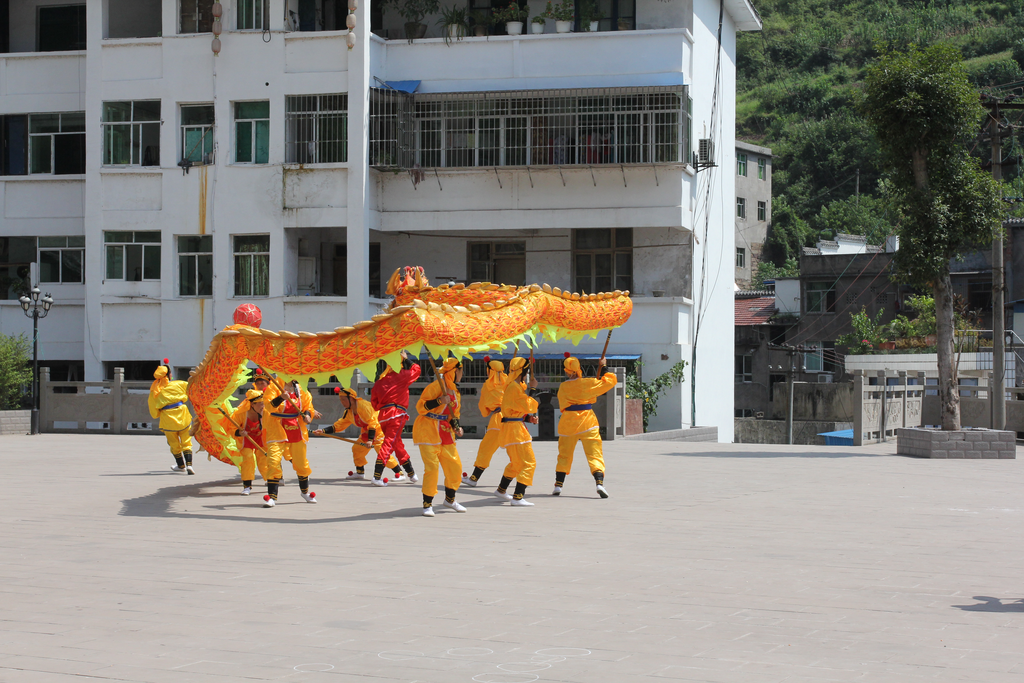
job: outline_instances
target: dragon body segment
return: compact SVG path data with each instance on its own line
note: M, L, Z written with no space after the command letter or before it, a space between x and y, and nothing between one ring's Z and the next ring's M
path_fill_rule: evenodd
M402 349L416 356L425 345L434 356L452 354L459 357L500 349L524 339L535 345L542 339L553 342L565 338L577 343L585 336L595 336L602 329L618 327L627 321L633 308L627 291L584 295L536 285L521 287L484 283L430 287L421 269L406 268L404 280L397 270L390 280L387 292L395 298L385 311L369 320L328 332L276 332L242 324L234 324L216 334L204 359L192 373L188 383L188 395L197 414L196 440L214 457L237 466L241 458L219 409L230 411L233 393L248 380L247 364L251 362L287 380L312 378L320 385L335 375L343 385L349 383L355 368L372 377L378 360L383 359L398 368Z

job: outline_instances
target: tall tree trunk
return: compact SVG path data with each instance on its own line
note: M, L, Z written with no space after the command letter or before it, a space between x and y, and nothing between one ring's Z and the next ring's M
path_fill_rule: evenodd
M934 282L933 288L936 316L938 370L938 394L940 402L941 426L943 430L953 431L961 429L959 392L955 366L954 343L954 318L952 285L950 276L947 272Z

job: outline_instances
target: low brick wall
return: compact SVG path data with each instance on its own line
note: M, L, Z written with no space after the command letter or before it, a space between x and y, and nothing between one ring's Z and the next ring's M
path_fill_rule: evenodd
M31 431L31 410L14 410L12 411L0 411L0 435L27 434Z
M1002 431L979 428L964 429L957 431L947 431L919 428L902 428L897 430L897 454L902 455L931 458L984 459L1014 459L1016 455L1016 434L1011 431Z

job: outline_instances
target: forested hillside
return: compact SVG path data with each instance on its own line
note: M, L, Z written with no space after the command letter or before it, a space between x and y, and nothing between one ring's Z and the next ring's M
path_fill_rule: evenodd
M781 267L804 246L840 231L866 235L871 243L881 244L899 218L887 212L877 144L857 109L866 64L875 57L881 44L902 48L912 43L925 46L944 40L960 49L973 82L984 92L1024 92L1024 0L1001 2L965 2L954 0L754 0L765 24L762 33L740 33L738 49L737 138L772 148L774 155L772 228L765 255ZM1024 154L1019 138L1005 142L1005 156ZM1024 195L1016 170L1007 172L1013 195ZM989 157L988 143L966 140L978 156Z

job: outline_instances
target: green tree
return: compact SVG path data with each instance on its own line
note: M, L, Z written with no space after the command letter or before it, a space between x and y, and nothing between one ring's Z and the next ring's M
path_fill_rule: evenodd
M894 261L899 276L908 283L931 288L935 302L941 422L943 430L956 430L961 427L959 396L955 378L953 294L949 271L950 259L961 256L967 248L988 244L1002 221L998 185L969 154L965 143L977 134L983 113L978 94L970 84L959 51L947 45L937 44L922 50L913 45L905 52L887 50L868 68L862 111L874 129L893 188L893 199L904 215L897 232L902 243Z
M25 335L11 336L0 334L0 409L5 410L17 409L22 407L23 399L30 387L32 379L32 372L29 353L30 347L29 341Z
M886 237L895 233L895 225L889 219L888 203L884 200L868 195L858 197L851 197L831 202L823 207L817 217L811 223L818 231L819 237L825 239L833 239L836 234L843 233L865 236L869 245L884 245Z
M799 266L797 258L789 258L782 266L778 266L770 261L763 261L759 263L754 280L757 286L761 286L767 280L775 280L785 278L795 278L799 276Z

